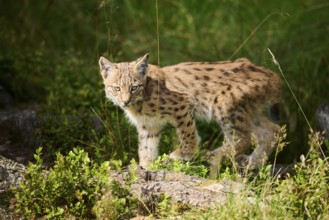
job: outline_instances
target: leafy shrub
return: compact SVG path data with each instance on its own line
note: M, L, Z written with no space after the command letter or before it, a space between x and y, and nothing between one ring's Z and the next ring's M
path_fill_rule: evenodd
M65 52L62 57L59 58L54 62L52 70L52 81L45 85L48 95L47 99L48 109L63 114L70 114L77 111L77 109L84 109L97 106L104 97L101 83L102 83L100 75L98 72L98 67L94 63L90 64L87 60L82 59L81 54L78 52L71 50Z
M92 162L89 158L87 153L82 150L74 149L66 156L57 153L54 167L48 171L43 169L43 162L41 158L41 149L40 147L35 155L36 164L29 164L26 174L25 179L18 188L15 189L15 195L17 200L16 207L16 211L20 213L23 217L30 218L46 215L49 218L60 218L71 215L83 218L90 218L94 217L92 208L97 200L101 196L102 188L106 187L109 182L108 177L109 163L105 162L100 165Z
M128 219L136 215L138 203L137 199L130 194L129 190L129 186L123 187L118 182L113 180L110 185L110 190L106 190L106 192L96 203L93 209L98 219L105 219L112 220L121 218L122 219Z
M48 159L55 159L57 150L63 153L67 153L72 150L72 146L80 145L84 142L89 141L93 138L93 127L94 127L92 119L90 115L81 113L81 116L73 115L59 115L55 116L47 115L43 117L45 118L40 125L41 125L36 134L41 145L43 146L47 156L52 157Z
M103 196L97 201L93 209L98 219L106 219L110 220L119 219L129 219L137 214L137 210L141 211L139 207L139 203L137 198L131 195L130 191L130 187L138 178L138 166L135 160L131 160L131 164L128 169L128 174L125 178L126 182L123 187L117 180L112 180L108 188L105 192ZM122 161L111 160L110 165L112 170L122 171Z
M294 166L295 171L295 175L281 182L275 190L276 194L272 203L281 204L285 204L286 208L297 217L300 217L312 219L321 219L329 216L329 157L321 157L318 150L322 143L323 139L319 133L313 133L309 137L309 144L311 148L309 155L305 156L301 155L301 161Z

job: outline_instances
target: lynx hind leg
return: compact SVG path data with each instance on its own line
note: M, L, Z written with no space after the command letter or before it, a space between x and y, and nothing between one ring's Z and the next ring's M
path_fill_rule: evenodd
M264 164L266 162L276 146L276 139L275 134L279 132L280 126L274 123L264 116L261 116L253 123L252 127L252 131L256 138L256 147L252 153L252 154L248 156L243 154L238 156L236 160L239 164L248 169L253 169L259 166Z
M206 153L205 157L211 165L210 170L210 175L214 177L218 176L218 169L221 163L224 161L234 160L235 156L240 154L248 148L250 147L251 143L251 129L249 121L247 117L238 117L239 119L237 123L234 119L233 122L236 122L231 126L229 126L229 123L223 125L223 129L224 135L224 142L222 146L210 152Z

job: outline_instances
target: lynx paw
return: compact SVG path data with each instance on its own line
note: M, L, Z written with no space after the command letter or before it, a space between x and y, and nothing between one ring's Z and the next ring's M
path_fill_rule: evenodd
M242 168L244 168L250 170L254 169L256 166L255 162L252 159L252 157L244 154L242 154L238 155L235 159L235 162Z
M216 151L209 151L207 152L203 155L205 160L210 164L209 177L215 179L218 177L219 173L219 169L222 162L223 157L221 153L217 150L218 151L214 150Z
M186 152L185 152L180 149L178 149L174 151L170 154L170 158L173 159L179 159L183 160L188 161L192 160L194 156L194 153Z

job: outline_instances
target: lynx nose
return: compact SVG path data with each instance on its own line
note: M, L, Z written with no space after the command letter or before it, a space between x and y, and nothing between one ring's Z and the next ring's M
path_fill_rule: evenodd
M123 101L124 107L128 106L130 104L130 100L125 100L127 101Z

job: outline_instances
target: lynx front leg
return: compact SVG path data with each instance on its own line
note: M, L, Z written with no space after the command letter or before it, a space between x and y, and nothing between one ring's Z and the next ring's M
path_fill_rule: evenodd
M138 151L139 157L139 165L145 168L149 168L147 167L152 164L156 159L158 155L158 145L160 137L160 132L151 132L147 130L143 129L138 129L139 137L139 147Z
M194 119L191 112L187 112L181 116L177 116L177 121L176 128L178 136L180 140L180 147L176 150L170 154L170 158L175 158L184 160L188 161L193 159L198 148L199 143L200 139L197 132Z

